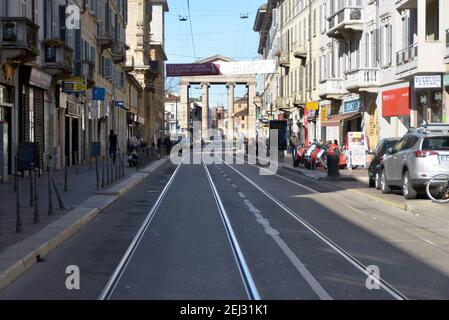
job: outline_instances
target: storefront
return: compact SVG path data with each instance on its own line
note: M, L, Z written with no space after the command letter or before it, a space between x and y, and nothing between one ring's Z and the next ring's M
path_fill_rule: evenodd
M21 66L19 70L19 93L18 106L19 110L18 114L19 118L18 121L19 143L24 142L33 142L38 144L39 164L40 169L43 170L45 146L46 141L45 136L44 98L45 89L49 88L51 82L42 83L43 77L43 73L28 66Z
M12 138L12 110L13 106L12 99L13 91L11 87L4 85L0 84L0 181L7 181L8 177L11 173L12 163L11 165L12 145L13 145Z
M428 123L441 123L444 121L443 116L443 98L442 75L424 75L414 77L413 85L415 97L414 98L414 108L413 113L412 126L418 127L425 122Z

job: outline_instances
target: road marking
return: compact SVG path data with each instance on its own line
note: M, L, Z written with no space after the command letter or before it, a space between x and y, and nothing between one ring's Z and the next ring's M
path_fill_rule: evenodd
M246 199L246 195L241 192L238 192L238 195L241 197L239 198Z
M282 209L306 228L325 243L329 246L336 252L344 258L355 267L368 277L374 277L369 271L368 273L367 267L350 254L340 247L335 243L301 217L275 197L261 187L252 180L236 169L232 166L225 163L226 165L247 181L267 197L275 203ZM375 278L380 282L380 286L386 291L393 297L398 300L408 300L408 298L384 280L380 278Z
M228 216L223 204L220 196L218 192L207 167L203 161L203 167L205 171L216 202L218 208L233 252L246 290L249 298L252 300L261 300L259 293L252 276L234 232Z
M270 224L270 221L261 215L261 211L254 206L247 198L244 202L247 207L248 207L249 211L255 214L258 223L262 225L266 234L270 235L282 251L287 257L301 275L318 297L322 300L333 300L333 299L301 261L285 242L280 236L280 232L272 227Z
M233 184L230 185L234 188L237 189L238 189L237 185Z
M142 224L130 245L126 251L100 295L98 300L109 300L111 297L125 270L132 258L132 257L140 243L152 220L166 195L168 190L173 182L179 171L182 164L181 162L176 169L167 183L153 206Z

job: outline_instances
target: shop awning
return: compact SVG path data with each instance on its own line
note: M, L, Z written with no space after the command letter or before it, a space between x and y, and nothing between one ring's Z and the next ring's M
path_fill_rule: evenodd
M353 120L354 119L362 116L362 114L358 112L355 112L351 113L347 113L332 115L328 117L328 120L321 123L322 126L340 126L341 122Z

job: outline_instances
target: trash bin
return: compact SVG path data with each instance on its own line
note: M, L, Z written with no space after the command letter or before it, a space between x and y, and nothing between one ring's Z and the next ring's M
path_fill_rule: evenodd
M338 155L328 155L327 157L328 177L329 178L336 179L334 178L340 177L339 168L340 156Z

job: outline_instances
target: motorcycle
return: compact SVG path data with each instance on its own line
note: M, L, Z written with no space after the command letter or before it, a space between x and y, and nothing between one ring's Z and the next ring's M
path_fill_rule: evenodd
M316 160L317 154L320 150L318 144L316 143L314 143L310 145L305 154L305 161L304 161L306 169L314 169L316 164Z
M304 166L305 160L305 156L307 149L305 145L303 144L301 144L296 154L294 161L294 167Z
M329 146L327 145L323 145L325 146L321 146L316 158L316 168L320 168L324 171L325 170L327 170L327 154L329 150Z

